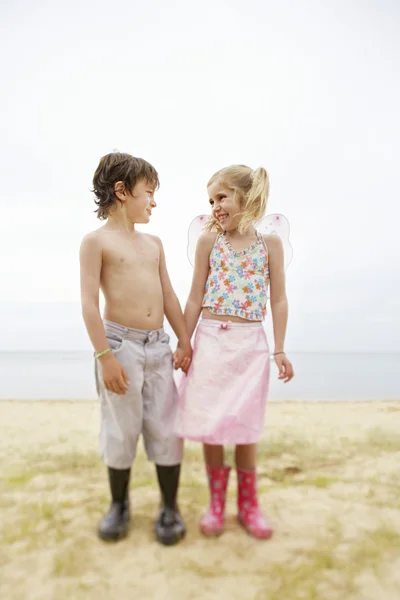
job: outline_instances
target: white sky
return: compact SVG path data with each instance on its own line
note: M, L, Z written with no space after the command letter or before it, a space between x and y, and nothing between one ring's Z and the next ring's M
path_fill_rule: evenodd
M79 299L79 244L84 234L100 225L92 212L95 208L90 190L92 177L100 156L116 148L146 158L158 169L161 180L157 209L147 230L163 238L171 277L181 301L185 302L192 272L186 256L187 229L193 217L209 210L205 185L211 174L221 167L237 162L266 167L272 180L269 212L283 212L290 221L294 257L287 276L290 311L288 346L296 350L400 351L400 242L398 238L400 138L400 5L394 0L330 0L267 0L190 2L74 0L66 2L7 0L0 5L1 82L0 113L1 264L0 349L38 348L89 348L76 303Z

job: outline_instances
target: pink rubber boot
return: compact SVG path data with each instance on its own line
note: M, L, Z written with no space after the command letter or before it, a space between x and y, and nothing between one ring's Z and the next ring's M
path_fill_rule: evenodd
M249 534L258 539L267 539L272 536L273 530L264 517L259 506L257 496L257 479L255 470L246 470L237 468L238 488L238 518L239 522Z
M207 474L210 492L210 503L208 511L202 518L200 522L200 530L204 536L218 536L222 534L224 527L224 516L226 493L230 470L230 466L220 467L211 467L207 466Z

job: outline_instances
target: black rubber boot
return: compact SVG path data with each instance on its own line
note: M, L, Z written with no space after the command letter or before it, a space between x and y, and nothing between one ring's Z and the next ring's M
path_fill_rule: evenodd
M177 505L177 494L179 483L181 464L173 466L164 466L156 465L157 475L162 498L162 506L158 517L155 526L156 537L160 543L167 546L176 544L185 536L186 530Z
M109 481L112 499L112 502L108 512L101 521L98 528L98 534L101 539L107 541L116 541L125 537L128 531L128 524L130 519L129 502L129 489L130 469L124 470L120 470L108 468Z

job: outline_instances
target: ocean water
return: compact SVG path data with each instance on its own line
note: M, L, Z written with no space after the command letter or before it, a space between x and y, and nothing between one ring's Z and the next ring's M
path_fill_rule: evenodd
M270 400L327 401L400 400L400 380L399 376L400 354L344 353L339 354L327 353L299 353L290 355L295 371L295 378L287 384L277 381L277 371L274 364L272 368ZM91 352L55 352L0 352L0 400L12 399L81 400L90 400L96 398L94 378L94 360Z

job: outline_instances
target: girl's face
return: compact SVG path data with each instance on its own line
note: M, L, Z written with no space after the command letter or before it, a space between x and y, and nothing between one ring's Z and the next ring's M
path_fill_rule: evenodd
M207 189L209 197L209 201L212 208L212 214L218 221L221 227L225 231L231 231L237 228L240 221L240 210L241 210L238 193L234 190L227 187L219 180L217 180L209 185Z

